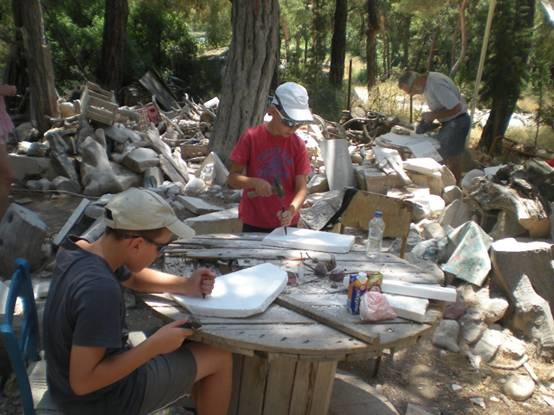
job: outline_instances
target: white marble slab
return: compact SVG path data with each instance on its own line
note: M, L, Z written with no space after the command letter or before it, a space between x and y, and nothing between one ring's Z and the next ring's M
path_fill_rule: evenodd
M196 315L236 318L247 317L264 311L282 291L287 283L287 273L273 264L265 263L228 274L216 278L214 289L211 294L205 298L195 298L182 295L172 295L175 300Z
M381 290L383 293L403 295L408 296L421 298L432 299L449 302L455 302L457 295L456 289L453 287L443 287L437 284L422 284L390 279L383 279L381 286Z
M287 228L287 234L285 235L283 226L275 229L262 240L263 245L319 251L333 253L346 253L350 251L354 242L355 237L352 235L346 235L333 233L300 228Z
M383 293L390 305L399 317L412 320L418 322L424 322L427 309L429 302L427 299L397 295L387 294Z

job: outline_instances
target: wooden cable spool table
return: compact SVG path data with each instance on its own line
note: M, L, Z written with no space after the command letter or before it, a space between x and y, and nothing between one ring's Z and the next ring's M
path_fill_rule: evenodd
M386 349L396 349L410 346L423 336L429 334L442 317L441 306L429 307L423 324L398 318L375 323L362 322L358 315L349 314L344 306L346 296L341 284L316 277L307 270L301 285L287 287L272 305L263 313L246 318L221 318L197 316L203 326L191 336L192 340L223 348L234 353L234 377L233 394L229 415L327 414L337 363L341 361L361 360L379 356ZM308 256L313 259L328 260L332 254L310 251L261 246L264 234L214 235L198 235L191 242L173 245L166 258L181 260L185 257L202 261L236 261L241 266L249 266L264 262L280 263ZM385 278L395 278L415 282L429 282L431 277L405 261L388 254L378 254L371 258L366 256L362 246L355 246L348 254L333 254L338 267L349 272L366 271L381 271ZM169 295L155 296L147 295L142 298L148 306L168 320L190 317L190 312L176 304Z

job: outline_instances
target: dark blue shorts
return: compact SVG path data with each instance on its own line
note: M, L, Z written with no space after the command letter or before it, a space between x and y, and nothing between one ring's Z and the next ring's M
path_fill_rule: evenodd
M438 132L437 137L440 143L440 147L439 152L444 159L464 153L466 138L470 129L471 121L469 115L465 113L453 119L442 123L440 130Z

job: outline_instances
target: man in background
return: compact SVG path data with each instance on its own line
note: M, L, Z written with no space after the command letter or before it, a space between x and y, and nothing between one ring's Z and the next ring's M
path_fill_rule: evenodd
M430 124L436 119L442 124L437 134L440 145L439 152L443 158L445 163L455 176L459 184L461 177L461 162L466 140L471 124L470 118L467 112L467 106L457 87L449 77L441 73L435 72L418 73L413 71L408 71L401 75L398 81L399 88L409 95L423 94L430 111L422 113L422 122Z

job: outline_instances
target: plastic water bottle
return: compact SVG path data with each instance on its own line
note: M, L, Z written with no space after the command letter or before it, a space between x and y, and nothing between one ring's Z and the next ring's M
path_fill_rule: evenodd
M381 211L375 211L374 216L368 223L368 234L367 247L366 251L368 255L372 253L377 253L381 251L383 237L385 226Z

